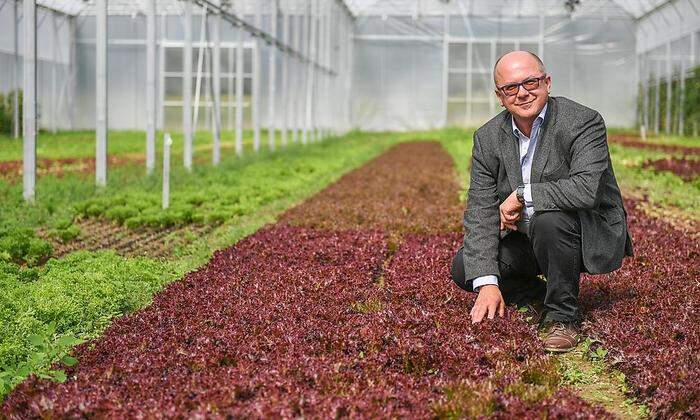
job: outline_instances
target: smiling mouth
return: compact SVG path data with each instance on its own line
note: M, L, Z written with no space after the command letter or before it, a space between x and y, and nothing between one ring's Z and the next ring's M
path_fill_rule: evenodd
M525 103L520 104L516 104L516 106L522 106L526 105L531 104L535 101L533 100Z

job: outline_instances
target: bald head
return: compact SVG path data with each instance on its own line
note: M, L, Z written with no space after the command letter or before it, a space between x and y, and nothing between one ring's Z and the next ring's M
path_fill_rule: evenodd
M505 76L513 72L532 71L536 71L541 74L545 74L546 70L544 65L540 58L535 54L528 51L514 51L502 55L496 62L494 66L493 77L494 75L494 83L498 86L503 85Z
M523 132L530 133L528 128L546 104L551 87L551 77L547 75L543 63L535 54L525 51L515 51L506 54L499 58L494 67L494 82L496 87L494 92L500 104L512 114L516 123Z

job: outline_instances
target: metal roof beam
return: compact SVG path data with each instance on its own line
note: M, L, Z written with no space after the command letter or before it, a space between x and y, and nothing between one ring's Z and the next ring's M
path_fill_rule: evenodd
M239 27L252 35L261 39L267 43L276 47L281 51L295 57L303 62L310 63L322 72L336 77L337 73L331 69L320 64L316 61L309 58L269 33L249 23L243 19L229 12L210 0L190 0L201 7L205 7L221 15L221 17L233 25Z
M678 0L667 0L663 2L658 4L645 12L637 18L636 17L636 21L639 21L653 14L668 5L674 3Z

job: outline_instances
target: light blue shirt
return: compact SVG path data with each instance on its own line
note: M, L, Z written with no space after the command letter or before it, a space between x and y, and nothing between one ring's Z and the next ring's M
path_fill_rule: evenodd
M519 143L519 149L520 163L524 189L525 207L521 218L516 224L518 231L527 233L530 219L534 211L534 206L532 200L530 181L532 162L538 139L540 128L544 120L547 108L546 102L545 105L533 123L530 135L530 137L525 136L518 128L513 118L511 117L513 134L518 137ZM498 277L494 275L479 276L473 280L473 289L476 293L481 286L489 284L498 285Z

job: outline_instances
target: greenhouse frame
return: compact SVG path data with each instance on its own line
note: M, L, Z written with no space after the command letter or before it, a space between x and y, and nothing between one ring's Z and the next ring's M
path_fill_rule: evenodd
M666 419L700 418L700 47L700 0L0 0L0 418L169 418Z
M284 0L224 2L209 0L114 0L110 1L50 0L28 1L4 0L0 7L3 34L0 49L0 91L25 91L26 142L31 153L35 125L55 132L60 129L95 129L97 141L97 183L106 183L106 139L108 129L146 129L148 141L148 168L154 166L155 130L182 130L185 134L185 167L191 166L192 132L202 128L216 132L235 128L239 154L243 127L254 129L256 151L261 142L261 128L267 128L272 148L275 129L283 134L282 141L310 141L354 128L365 130L414 130L456 125L473 126L484 122L497 111L495 96L491 92L491 65L503 53L520 48L540 55L554 80L554 94L573 98L599 110L610 126L643 126L645 130L683 133L687 128L684 109L685 81L700 57L700 7L696 0L657 1L605 0L561 2L556 0L444 1L434 0L378 1ZM19 136L19 112L14 113L13 134ZM25 173L31 177L32 157L27 155ZM697 133L697 121L690 122L690 129Z

